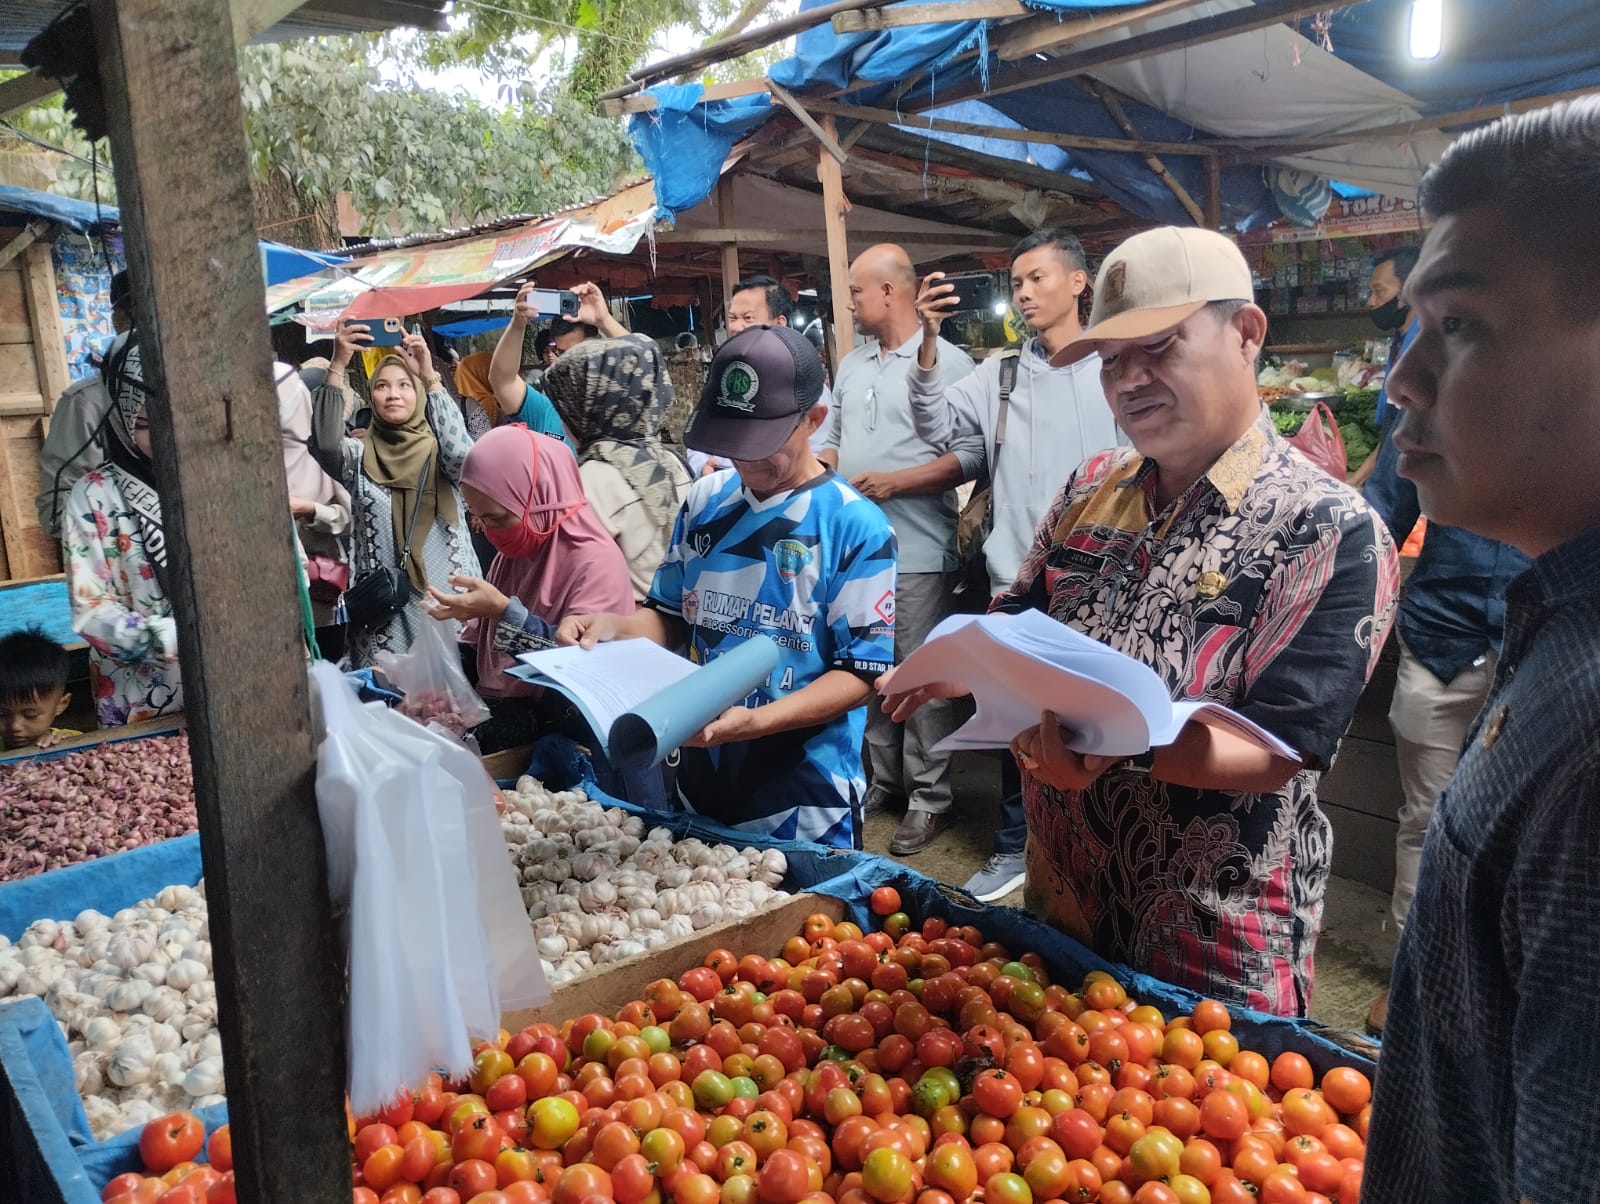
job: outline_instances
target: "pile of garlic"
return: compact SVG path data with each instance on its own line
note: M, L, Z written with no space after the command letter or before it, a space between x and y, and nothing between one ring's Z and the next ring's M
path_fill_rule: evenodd
M40 996L68 1038L77 1087L95 1140L102 1140L176 1109L201 1107L224 1101L223 1068L203 881L198 887L169 886L152 898L108 917L94 910L82 911L72 921L38 920L13 944L0 935L0 999Z
M581 790L550 792L535 778L524 776L506 796L501 831L510 849L547 977L557 986L599 965L620 961L729 919L750 915L785 895L777 889L788 867L781 851L707 844L694 838L674 843L670 830L661 826L646 832L642 820L619 809L607 810L587 799Z

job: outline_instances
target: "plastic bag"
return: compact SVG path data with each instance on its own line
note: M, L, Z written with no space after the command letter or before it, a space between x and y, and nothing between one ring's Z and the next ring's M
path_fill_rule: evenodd
M494 1038L503 1013L547 1003L550 992L528 928L515 873L502 839L490 781L480 762L455 743L420 728L378 703L362 704L338 670L324 662L311 665L322 732L318 758L317 791L333 902L347 913L349 1040L348 1092L355 1115L372 1114L403 1090L415 1090L435 1068L457 1077L471 1071L471 1037Z
M1347 480L1347 452L1334 415L1324 402L1316 402L1297 434L1287 437L1287 441L1314 464L1340 481Z
M425 726L436 725L458 738L490 717L488 708L469 684L462 668L457 642L453 637L456 625L423 616L419 632L408 651L402 654L378 652L375 659L384 676L405 696L397 709Z

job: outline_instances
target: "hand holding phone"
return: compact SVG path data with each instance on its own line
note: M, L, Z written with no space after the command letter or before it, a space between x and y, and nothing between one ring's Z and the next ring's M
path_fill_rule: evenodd
M937 339L943 321L954 313L959 299L954 286L948 283L944 272L931 272L923 281L915 303L922 325L925 339Z

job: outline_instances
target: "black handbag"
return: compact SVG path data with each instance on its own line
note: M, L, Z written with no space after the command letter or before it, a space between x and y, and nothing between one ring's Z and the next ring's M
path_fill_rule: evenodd
M380 566L359 574L343 594L347 620L353 625L369 628L379 627L404 610L411 600L411 584L405 567L411 548L423 491L432 463L431 454L425 462L404 534L404 545L399 554L397 566Z

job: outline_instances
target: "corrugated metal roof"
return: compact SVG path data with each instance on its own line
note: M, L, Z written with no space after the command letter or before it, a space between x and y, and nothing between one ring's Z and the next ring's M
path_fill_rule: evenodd
M443 10L447 0L311 0L271 29L258 41L282 41L296 38L382 31L399 27L443 28ZM71 6L71 0L0 0L0 67L20 66L20 50L61 12Z

